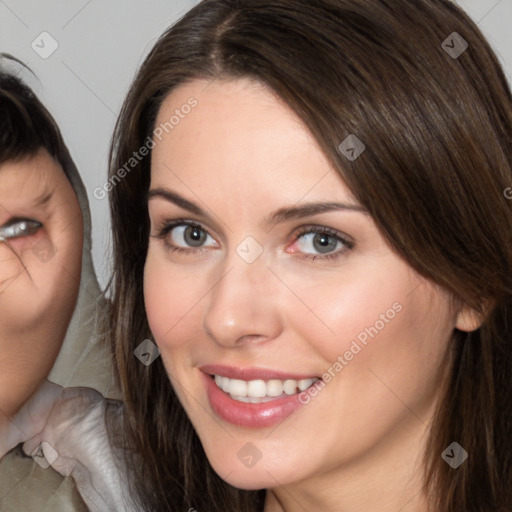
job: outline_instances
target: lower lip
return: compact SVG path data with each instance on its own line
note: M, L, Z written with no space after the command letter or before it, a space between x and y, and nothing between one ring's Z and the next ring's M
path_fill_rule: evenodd
M280 398L263 403L256 404L241 402L233 399L226 393L217 386L213 378L207 374L203 373L206 385L208 398L211 406L215 413L224 420L232 424L239 426L253 428L261 428L273 426L281 422L296 410L302 405L299 399L299 394L292 395Z

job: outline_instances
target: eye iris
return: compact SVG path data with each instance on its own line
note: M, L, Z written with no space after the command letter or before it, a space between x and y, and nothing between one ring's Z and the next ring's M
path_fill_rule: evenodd
M203 230L198 227L190 226L185 229L184 234L184 239L188 245L197 247L202 245L206 239L206 234Z
M333 237L327 234L315 234L313 241L313 245L316 250L321 253L326 253L330 252L335 249L337 244L337 240Z

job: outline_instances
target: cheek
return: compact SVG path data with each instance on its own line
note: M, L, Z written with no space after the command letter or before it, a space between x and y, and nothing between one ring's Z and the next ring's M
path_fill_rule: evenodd
M16 329L29 333L30 327L34 321L39 321L52 298L48 296L46 281L58 278L58 273L41 262L34 253L33 247L48 240L47 234L41 229L38 233L30 236L9 240L9 246L0 243L0 329L2 338L16 334Z
M11 239L6 242L0 244L0 292L5 291L15 278L26 270L27 266L32 266L38 249L36 248L46 246L48 241L48 234L42 229L30 236Z
M430 285L420 285L412 294L408 286L401 289L377 288L372 295L358 296L355 292L350 296L355 299L345 302L345 310L341 313L335 326L337 338L335 343L326 344L321 348L330 362L325 371L330 374L331 389L345 414L356 432L366 424L373 424L382 434L402 418L414 414L426 420L429 416L434 398L438 392L446 365L446 355L453 326L453 319L443 294L433 295Z
M3 410L15 411L35 390L39 384L47 375L53 365L61 345L73 311L75 307L80 281L82 242L81 224L68 232L60 233L60 237L54 238L50 242L50 236L43 230L32 236L16 240L12 247L17 251L19 258L10 251L1 251L1 258L8 257L9 266L2 267L3 272L19 272L0 295L0 404Z
M57 323L61 324L69 320L69 315L74 309L80 285L82 258L82 230L77 230L72 232L64 233L57 239L51 238L45 234L38 236L21 248L19 254L24 267L23 271L13 284L8 291L13 302L19 304L19 311L35 319L51 316ZM20 267L22 262L18 259Z
M164 354L168 350L176 349L185 342L182 335L176 335L187 329L199 309L202 285L204 281L195 276L191 278L189 272L187 277L171 265L160 256L160 247L154 248L150 247L146 260L144 271L144 295L145 307L149 325L156 342ZM193 325L198 325L196 320Z
M190 278L190 273L186 277L166 262L157 257L150 248L144 270L144 297L146 313L149 326L155 342L159 348L163 362L170 380L180 399L186 403L188 395L180 393L181 387L178 382L188 381L187 371L191 366L190 361L197 352L197 347L203 337L199 331L202 327L202 316L201 299L207 292L206 279L201 279L197 275Z
M346 406L347 410L354 406L353 417L372 416L368 411L360 411L358 403L375 411L395 399L400 408L401 404L390 390L413 403L430 395L440 378L449 341L454 325L447 296L410 272L408 268L396 265L382 265L373 273L370 267L362 276L355 273L333 276L310 285L296 285L295 290L308 306L308 315L300 301L282 302L288 322L296 333L320 356L324 366L318 369L330 383L331 389ZM354 400L353 389L358 389L358 399Z
M281 304L289 322L294 326L294 330L314 346L316 351L330 364L336 361L337 357L353 347L355 340L362 348L370 341L384 334L402 313L404 299L412 288L409 273L402 273L402 279L397 277L391 281L384 279L389 275L401 276L397 268L388 268L380 263L378 270L372 271L367 265L364 273L360 274L349 269L315 278L309 282L305 280L294 282L294 289L303 302L291 298ZM352 351L358 351L356 346Z
M44 367L51 365L60 347L76 303L80 282L82 243L82 222L74 222L72 228L65 231L52 230L52 225L48 224L49 232L44 228L33 235L12 240L10 244L12 249L0 245L0 258L6 264L0 266L2 276L0 280L3 284L0 295L0 337L2 345L16 339L18 346L36 338L44 348L38 356L39 366ZM28 345L23 349L28 354L38 350Z
M4 244L0 244L0 294L4 293L12 283L19 275L23 270L23 265L13 252ZM1 301L1 294L0 299Z

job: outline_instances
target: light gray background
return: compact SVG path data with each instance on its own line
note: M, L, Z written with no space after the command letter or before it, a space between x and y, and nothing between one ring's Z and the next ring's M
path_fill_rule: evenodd
M110 248L108 199L97 200L93 194L94 189L103 185L106 179L109 141L122 101L136 70L160 34L199 0L0 0L0 51L10 53L28 64L38 77L39 81L27 80L55 117L59 124L88 191L93 223L93 256L96 270L102 287L106 284L110 270L109 252ZM457 0L478 24L501 59L509 80L512 75L512 0ZM46 31L59 47L45 60L31 46L39 43L39 53L51 50L52 40L45 35L42 43L40 35Z

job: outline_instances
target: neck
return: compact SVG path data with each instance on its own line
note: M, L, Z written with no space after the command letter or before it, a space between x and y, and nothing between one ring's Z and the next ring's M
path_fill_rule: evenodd
M321 510L325 512L365 512L369 510L379 510L379 512L429 512L427 500L423 490L423 458L429 427L416 418L410 418L401 428L393 431L393 439L384 441L357 460L319 474L308 480L270 489L267 493L264 512L303 512L307 510Z

